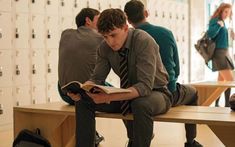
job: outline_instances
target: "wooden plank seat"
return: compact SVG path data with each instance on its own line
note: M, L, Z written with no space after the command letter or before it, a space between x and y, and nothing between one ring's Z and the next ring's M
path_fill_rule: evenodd
M14 107L14 136L16 137L20 130L26 128L32 130L36 128L40 128L43 136L47 138L51 143L53 147L70 147L74 146L75 128L75 111L74 106L69 106L62 102L56 102L58 103L37 104L28 106ZM179 106L170 109L166 114L159 115L153 117L154 121L169 122L183 123L204 124L208 125L210 128L226 147L234 147L235 145L234 139L235 125L235 112L230 111L230 108L220 107L191 106ZM134 118L132 115L123 116L120 114L109 113L105 113L97 112L96 117L106 118L121 119L126 119L130 120Z

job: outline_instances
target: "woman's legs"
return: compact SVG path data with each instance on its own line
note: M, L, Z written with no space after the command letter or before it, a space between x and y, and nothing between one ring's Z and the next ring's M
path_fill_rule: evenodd
M218 81L233 81L234 79L232 70L228 69L226 70L220 70L219 73Z
M218 81L233 81L234 79L232 70L228 69L226 70L220 70L219 73L218 77ZM229 100L231 89L232 88L228 88L225 92L225 106L228 107L229 105ZM215 103L215 106L220 106L218 105L219 101L219 98L218 98Z

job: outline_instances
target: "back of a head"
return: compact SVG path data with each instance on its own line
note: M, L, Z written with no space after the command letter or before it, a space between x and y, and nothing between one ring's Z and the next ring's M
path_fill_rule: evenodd
M130 22L135 24L140 22L143 21L144 17L145 19L144 12L145 8L143 3L141 1L137 0L132 0L128 2L127 2L124 8L124 10L128 18L128 19Z
M123 11L119 9L115 9L111 8L112 9L107 9L102 12L99 17L97 24L98 31L102 34L107 33L115 29L116 28L122 28L126 23L126 17Z
M86 24L86 20L87 16L90 20L93 20L95 16L100 14L100 12L98 10L90 8L83 8L78 14L75 19L77 27L78 29L80 26L84 26Z

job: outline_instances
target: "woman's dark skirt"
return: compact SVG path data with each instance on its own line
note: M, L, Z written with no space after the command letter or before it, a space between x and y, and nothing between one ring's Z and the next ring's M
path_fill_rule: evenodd
M234 68L233 60L232 59L229 55L228 49L215 49L215 50L212 60L212 71L217 71L224 70L228 69L233 70Z

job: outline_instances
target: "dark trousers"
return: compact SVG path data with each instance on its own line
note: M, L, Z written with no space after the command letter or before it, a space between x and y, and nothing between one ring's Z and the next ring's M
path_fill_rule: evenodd
M127 128L127 132L128 136L133 142L133 147L150 147L151 139L153 131L153 123L152 116L159 114L166 113L169 109L171 107L171 103L169 97L163 93L157 91L153 91L151 95L145 97L141 97L131 100L131 107L134 119L133 121L129 121L123 120ZM91 101L89 97L78 101L75 103L76 111L76 147L94 147L95 131L95 111L115 113L121 113L120 109L121 105L119 101L113 102L109 104L96 104ZM88 97L85 93L82 97ZM132 123L129 127L128 122Z
M177 84L177 89L176 91L171 94L173 94L173 98L174 102L173 103L173 108L174 106L185 105L189 105L193 106L197 105L198 96L197 93L196 89L194 87L187 85L182 85L178 83ZM196 136L197 132L196 131L196 124L185 124L186 137L187 141L188 142L189 142L193 141Z

